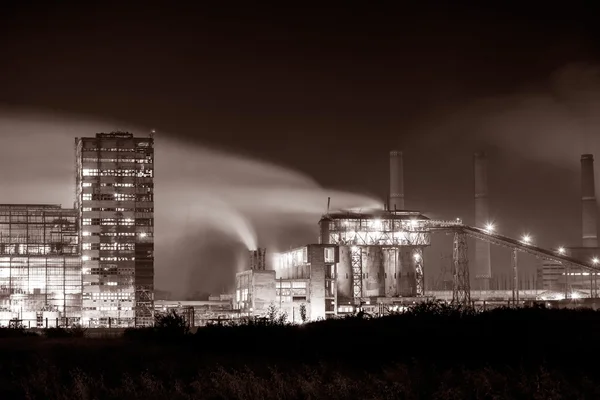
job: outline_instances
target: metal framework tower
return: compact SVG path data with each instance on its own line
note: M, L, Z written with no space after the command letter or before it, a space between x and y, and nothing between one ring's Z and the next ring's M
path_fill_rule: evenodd
M148 321L153 321L154 317L153 296L153 291L151 286L143 285L136 285L135 287L136 309L135 326L140 327L148 326Z
M362 249L358 246L351 246L351 264L353 276L353 297L355 302L359 302L362 295Z
M458 231L454 233L453 252L453 296L452 303L466 306L470 306L470 287L468 257L467 234Z
M419 296L424 296L425 292L424 270L423 265L423 248L416 248L413 256L415 260L415 268L416 290L416 296L421 297Z
M515 247L513 250L512 248L512 258L511 256L513 275L513 286L512 284L513 289L512 294L513 306L517 306L519 301L519 289L518 274L517 251Z

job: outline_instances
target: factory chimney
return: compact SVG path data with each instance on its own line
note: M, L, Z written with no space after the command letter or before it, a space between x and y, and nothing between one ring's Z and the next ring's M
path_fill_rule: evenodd
M474 178L475 200L475 226L479 228L484 228L490 222L489 217L487 174L487 157L485 153L474 153ZM475 242L475 279L479 290L488 290L491 277L491 265L490 244L479 240Z
M389 210L393 211L396 210L404 210L404 191L403 168L403 160L402 151L390 151L390 180L389 203Z
M262 248L258 248L258 249L250 251L250 269L253 270L263 271L266 270L266 263L265 261L266 249Z
M582 243L583 247L598 247L597 232L597 208L595 192L594 171L594 162L592 154L583 154L581 157L581 173L582 207Z

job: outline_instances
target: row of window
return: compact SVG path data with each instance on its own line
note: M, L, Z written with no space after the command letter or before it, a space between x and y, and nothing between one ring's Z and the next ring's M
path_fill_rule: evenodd
M84 207L81 209L85 212L95 211L114 212L128 212L149 213L153 213L155 209L151 208L147 208L117 207Z
M144 163L152 163L153 161L154 160L150 157L144 158L102 158L88 157L84 157L82 162L115 162L115 163L119 162Z
M135 152L136 148L114 147L113 148L101 147L100 148L96 147L97 148L84 148L83 151L91 151L98 152L96 151L117 152ZM148 142L141 142L137 143L138 148L137 151L142 151L144 152L148 150L144 149L151 146Z
M153 177L153 169L141 170L124 169L116 170L109 170L87 169L83 169L82 173L84 177L85 176L104 176L127 177Z
M154 187L153 183L149 182L138 183L136 184L130 182L128 183L116 182L118 183L108 183L102 182L98 184L101 186L99 187L135 187L152 188ZM91 187L99 185L97 184L99 183L91 182L82 182L82 186L85 187Z
M93 293L87 293L83 298L84 300L99 299L111 299L132 300L134 298L133 294L126 293L104 292L95 292Z
M130 218L123 219L109 218L96 218L92 219L88 218L84 218L81 225L86 226L99 225L108 226L112 225L127 226L131 226L135 225L135 221Z
M106 307L102 306L104 307L83 307L83 310L88 311L130 311L134 309L131 307Z
M84 251L85 250L99 250L120 251L135 251L135 243L83 243L82 247Z
M135 261L135 257L92 257L83 255L82 258L83 261Z
M112 237L131 237L136 236L135 232L89 232L85 231L81 234L84 236L91 236ZM149 237L153 237L153 232L138 232L137 235L138 235L143 238Z
M153 226L153 218L139 218L135 219L131 218L84 218L82 221L82 225L86 226L97 225L101 225L105 226L109 225L130 226Z
M150 202L154 201L152 194L126 194L122 193L108 194L97 194L85 193L81 196L83 201L127 201L146 202Z

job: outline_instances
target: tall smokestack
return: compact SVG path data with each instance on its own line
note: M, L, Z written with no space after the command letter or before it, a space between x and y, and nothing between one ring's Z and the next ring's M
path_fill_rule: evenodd
M266 270L266 263L265 261L266 249L262 248L258 248L257 250L252 250L248 253L250 253L250 270L257 270L262 271Z
M594 162L592 154L582 154L581 159L582 211L582 241L583 247L598 247L597 232L597 208L595 192L594 173Z
M487 174L487 157L485 153L474 153L474 178L475 200L475 226L479 228L484 228L490 222L489 218L489 214ZM490 244L479 240L475 242L475 278L479 289L484 290L488 290L491 277L491 267Z
M390 151L390 177L389 208L391 211L398 210L404 210L404 192L403 169L403 157L401 151Z

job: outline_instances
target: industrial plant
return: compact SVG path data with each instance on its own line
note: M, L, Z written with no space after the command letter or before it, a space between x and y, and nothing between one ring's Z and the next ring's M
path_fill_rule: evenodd
M517 239L498 234L489 219L487 160L485 153L476 153L473 160L475 225L471 226L458 219L432 219L417 210L405 210L403 153L399 151L390 151L389 197L383 210L329 210L317 221L318 235L314 243L301 243L287 251L269 254L265 248L250 249L247 270L236 273L232 292L200 301L154 300L154 137L138 137L126 132L111 132L75 139L76 173L76 200L73 210L58 205L14 204L0 205L0 325L21 324L32 329L77 324L88 327L113 328L152 326L156 314L172 310L184 315L191 326L201 326L215 321L262 317L275 310L291 322L297 323L337 317L358 312L383 315L422 301L443 301L466 306L492 307L500 305L520 306L529 302L586 299L593 308L598 292L597 276L600 270L597 230L597 208L594 183L593 155L585 154L581 158L582 200L582 243L578 246L544 249L534 245L528 235ZM425 277L428 272L425 256L437 234L452 236L451 280L445 291L426 287ZM492 288L491 245L510 249L511 280L508 290ZM534 288L523 289L519 283L519 253L539 258L538 278ZM474 263L469 262L469 243L474 243Z
M544 249L533 245L529 236L516 239L498 234L490 221L487 188L487 159L484 153L474 154L475 226L468 226L460 220L432 220L419 212L404 210L404 194L402 152L392 151L390 155L390 196L386 209L364 213L349 211L326 212L319 222L319 240L282 253L272 255L272 268L267 269L263 260L266 249L251 251L251 259L259 258L260 262L252 262L249 270L236 274L235 309L245 316L262 316L273 304L292 321L299 322L302 308L306 310L308 320L326 319L359 311L380 315L401 310L409 305L424 301L446 301L467 306L521 305L530 302L597 297L597 276L600 271L597 255L596 206L592 155L582 155L583 247ZM426 289L424 254L438 232L453 235L452 282L450 291L435 291ZM511 290L489 290L492 276L490 250L491 244L511 249ZM518 253L531 255L540 260L539 275L540 288L521 290L518 279ZM468 238L475 241L475 262L471 271L468 256Z
M153 290L154 264L153 244L154 230L153 180L154 176L154 146L152 137L134 137L132 133L112 132L75 140L76 172L76 194L75 209L65 209L58 205L28 204L20 205L10 204L0 205L0 325L22 325L28 328L42 328L80 324L90 327L128 327L152 325L154 320Z

